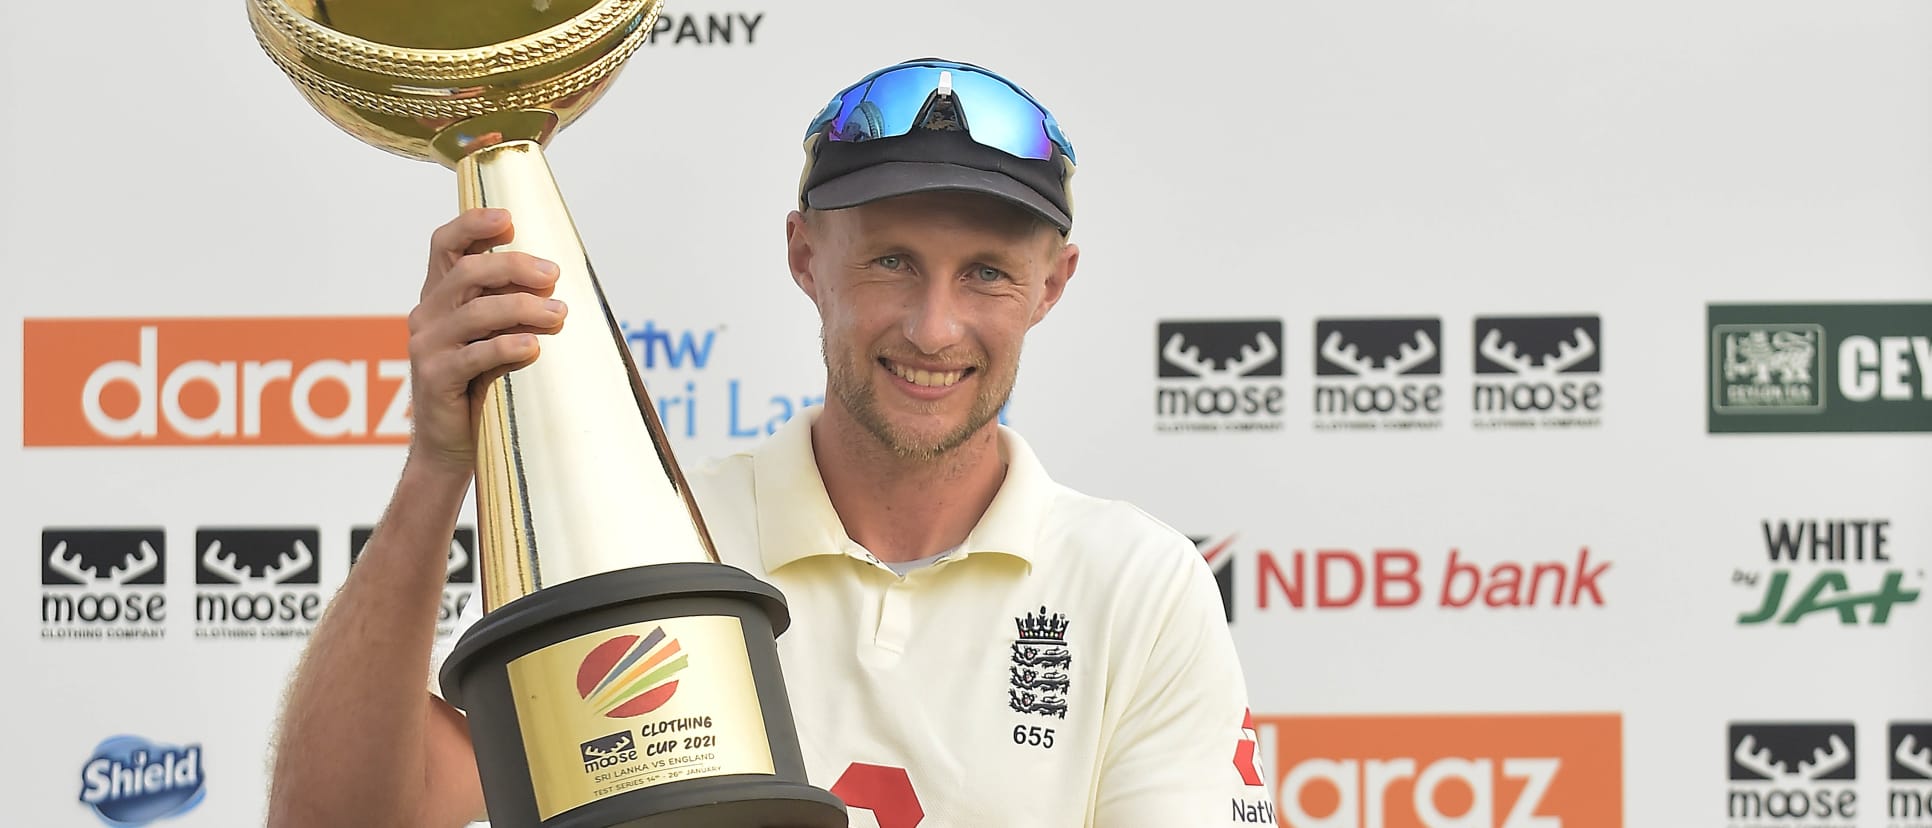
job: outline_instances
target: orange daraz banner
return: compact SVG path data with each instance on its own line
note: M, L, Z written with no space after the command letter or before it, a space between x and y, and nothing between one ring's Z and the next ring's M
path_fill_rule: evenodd
M403 317L287 317L277 318L34 319L23 322L23 444L28 446L381 444L406 442L409 433L407 325Z

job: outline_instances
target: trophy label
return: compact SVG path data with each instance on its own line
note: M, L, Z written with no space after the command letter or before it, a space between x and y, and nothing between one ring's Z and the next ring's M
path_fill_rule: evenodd
M540 817L547 820L567 810L628 791L684 779L730 774L773 774L774 766L740 619L734 616L689 616L618 626L556 643L508 662L507 670Z

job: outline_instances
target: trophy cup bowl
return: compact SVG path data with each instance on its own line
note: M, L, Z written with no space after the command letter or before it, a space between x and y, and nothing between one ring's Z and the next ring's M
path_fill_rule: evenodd
M505 207L515 222L515 239L497 250L521 250L556 263L561 271L553 295L573 307L573 322L544 339L541 359L478 388L477 503L484 617L461 638L441 673L445 699L466 711L490 817L497 826L680 828L684 826L837 828L848 824L839 799L808 785L774 642L790 621L778 590L719 560L543 155L543 146L599 98L653 27L659 0L246 0L250 22L263 48L315 108L344 131L384 150L456 169L461 207Z

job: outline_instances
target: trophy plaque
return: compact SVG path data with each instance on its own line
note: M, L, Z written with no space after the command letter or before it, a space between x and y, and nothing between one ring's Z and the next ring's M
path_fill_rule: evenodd
M316 109L347 133L390 152L451 167L458 173L460 207L502 207L513 215L515 239L498 250L520 250L556 263L561 271L553 294L573 307L573 323L543 339L542 358L481 388L476 469L484 618L461 638L441 673L445 698L467 712L490 818L504 828L680 828L684 826L837 828L848 824L839 799L808 784L774 642L790 621L778 590L719 560L543 155L543 147L601 96L656 22L659 0L246 0L250 22L264 50Z

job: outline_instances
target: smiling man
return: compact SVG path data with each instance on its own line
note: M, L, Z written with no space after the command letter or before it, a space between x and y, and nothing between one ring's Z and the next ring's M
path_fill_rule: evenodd
M781 588L793 613L779 650L810 780L845 800L855 826L1101 826L1131 828L1273 823L1274 809L1256 763L1244 682L1212 578L1189 540L1130 505L1088 497L1053 482L1020 435L996 422L1016 380L1024 335L1062 299L1081 255L1068 239L1073 150L1048 112L1015 84L973 65L921 59L881 69L838 94L808 126L800 208L785 219L790 276L819 311L828 383L825 406L802 413L754 450L723 459L689 477L720 558ZM544 299L556 268L518 253L480 253L508 233L510 217L479 209L437 230L423 302L411 316L415 427L409 463L386 516L313 639L290 693L275 767L271 825L456 825L481 812L482 800L462 715L420 688L431 645L446 545L471 475L471 381L537 358L535 333L558 329L566 309Z

